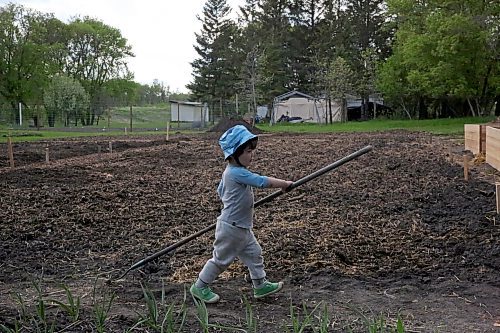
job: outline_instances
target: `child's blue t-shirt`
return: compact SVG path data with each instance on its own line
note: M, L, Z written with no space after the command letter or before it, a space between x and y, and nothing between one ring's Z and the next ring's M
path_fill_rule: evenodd
M223 174L217 190L218 194L222 201L224 206L218 219L224 222L243 228L251 229L253 224L254 204L254 200L253 187L263 188L268 186L268 177L259 175L250 171L244 167L241 167L228 164Z

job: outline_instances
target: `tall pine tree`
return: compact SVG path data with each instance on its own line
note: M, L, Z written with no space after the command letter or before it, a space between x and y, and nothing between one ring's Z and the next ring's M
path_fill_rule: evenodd
M211 110L217 110L216 114L222 117L226 116L224 109L225 101L231 97L235 92L237 80L237 65L234 58L235 50L235 36L237 33L237 28L235 24L229 17L231 9L227 4L226 0L208 0L205 4L203 8L202 16L198 16L198 20L202 23L202 28L200 32L195 34L196 38L196 44L194 47L199 57L191 63L193 70L193 74L194 80L187 86L192 92L195 98L209 103Z

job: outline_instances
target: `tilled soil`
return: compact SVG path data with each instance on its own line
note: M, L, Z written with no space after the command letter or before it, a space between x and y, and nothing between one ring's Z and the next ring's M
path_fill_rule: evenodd
M500 318L500 218L496 213L493 181L500 173L485 165L473 167L469 181L464 180L461 145L447 138L402 131L379 133L345 134L262 134L252 169L264 175L296 180L370 144L374 150L256 209L255 232L263 248L268 278L285 282L284 291L262 301L252 300L250 285L245 280L245 268L236 261L213 286L223 301L208 307L210 322L240 327L245 325L245 299L252 305L258 325L256 332L285 332L293 308L300 313L304 306L310 310L322 301L330 316L329 332L366 331L365 319L382 318L393 327L399 315L408 332L499 332ZM62 142L14 144L16 168L8 168L7 148L2 145L0 232L0 323L12 327L19 309L12 296L16 291L28 299L34 298L33 280L42 287L45 294L59 296L62 282L82 298L82 318L64 331L88 332L93 330L92 318L94 290L116 293L107 326L110 332L121 332L132 326L146 309L141 284L149 287L159 299L162 289L168 302L183 302L185 291L211 254L213 230L181 247L172 253L131 272L123 279L107 284L106 279L117 277L133 264L159 250L214 223L221 206L215 190L225 165L217 143L219 132L186 136L174 135L168 142L158 136L114 140L112 154L106 151L106 138L75 139ZM201 331L191 299L186 299L189 315L185 332ZM275 191L270 189L255 190L256 200ZM51 162L45 164L45 149L49 143ZM60 330L69 323L60 323Z

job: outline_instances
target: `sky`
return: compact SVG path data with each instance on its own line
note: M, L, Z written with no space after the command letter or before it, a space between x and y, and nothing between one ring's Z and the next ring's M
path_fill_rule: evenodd
M205 0L38 0L0 0L0 7L9 3L16 3L32 9L47 13L53 13L55 17L66 23L74 16L88 16L99 19L105 24L120 30L123 37L127 39L136 57L128 59L129 69L135 74L134 81L144 84L152 84L155 79L170 87L170 92L189 92L185 85L192 81L192 69L190 63L198 57L193 47L195 43L195 32L200 32L201 25L195 16L201 16ZM233 8L232 15L236 16L238 6L243 4L245 0L227 0L228 5Z

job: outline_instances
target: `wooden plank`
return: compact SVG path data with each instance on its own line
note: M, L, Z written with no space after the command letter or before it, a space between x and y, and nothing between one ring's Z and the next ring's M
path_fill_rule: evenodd
M495 184L496 188L496 202L497 214L500 214L500 182L499 182Z
M468 181L469 179L469 160L470 160L468 155L466 153L463 157L464 176L465 181Z
M480 137L479 144L479 152L481 153L485 153L486 151L486 129L487 125L480 125L479 132L479 139Z
M488 126L486 128L486 162L490 165L496 169L500 171L500 129Z
M480 125L472 124L465 124L464 127L465 141L464 139L465 145L465 150L469 150L470 151L474 154L476 154L480 153L480 132L481 128Z

